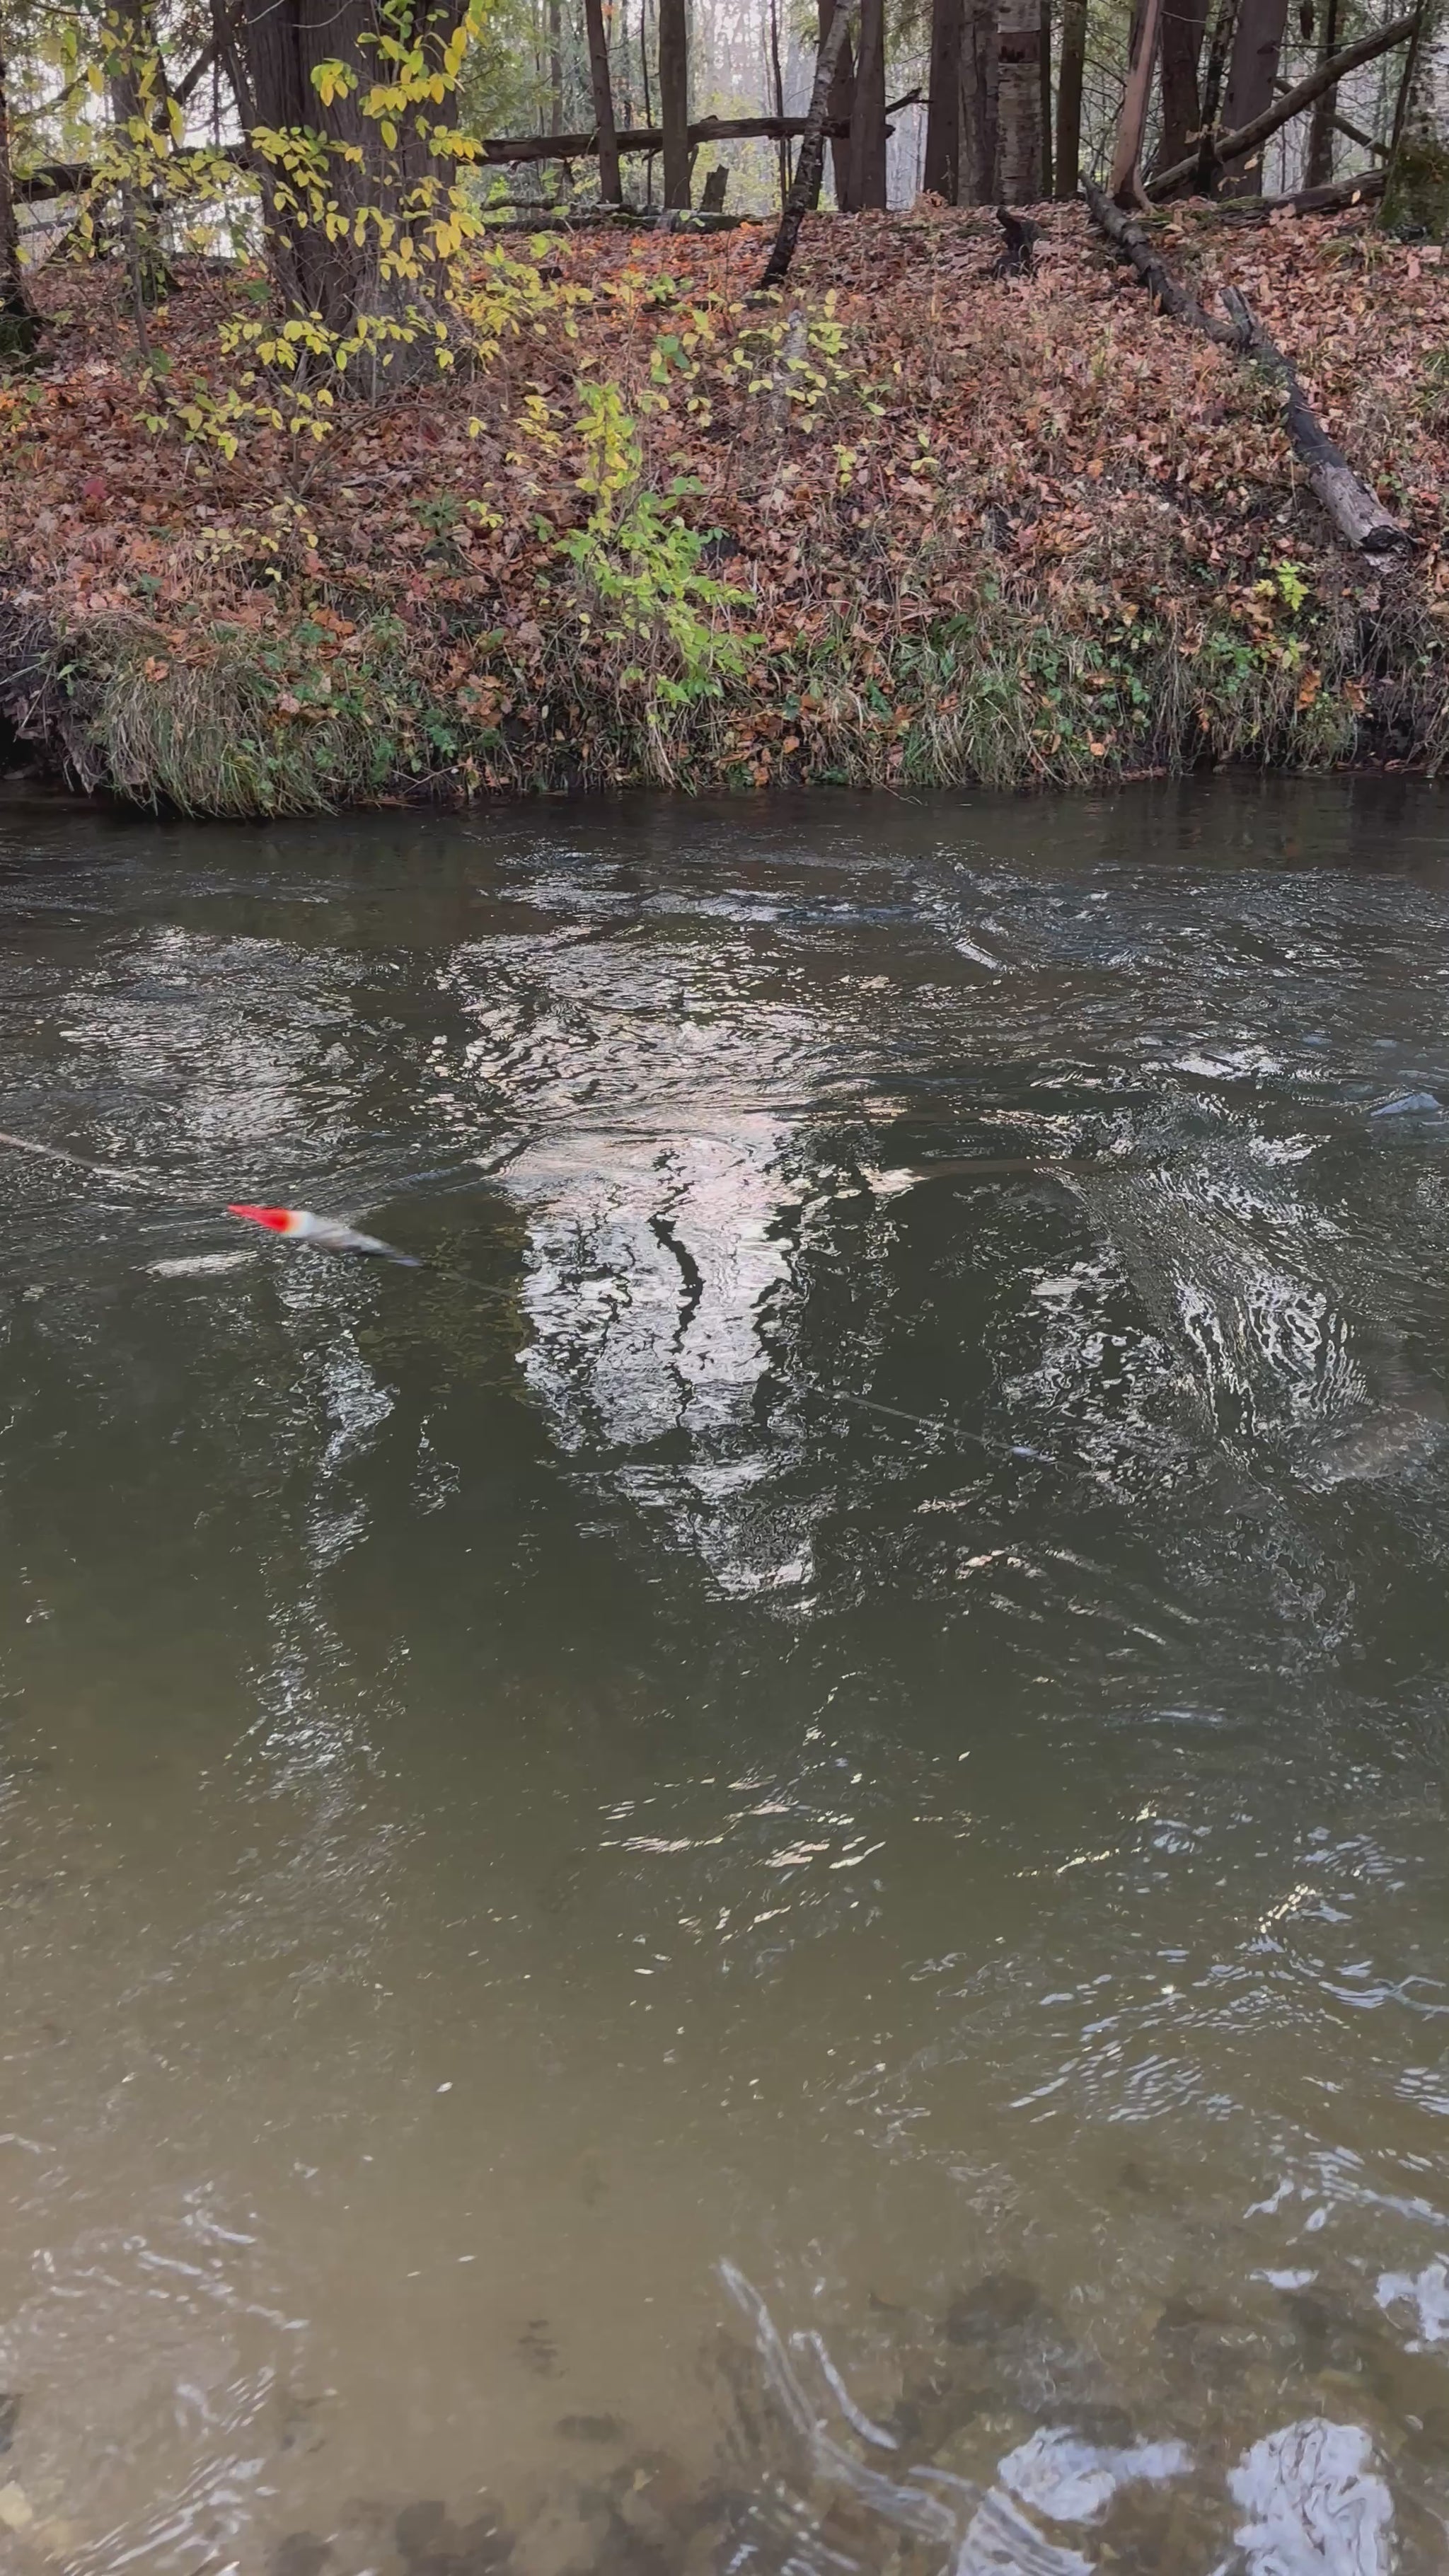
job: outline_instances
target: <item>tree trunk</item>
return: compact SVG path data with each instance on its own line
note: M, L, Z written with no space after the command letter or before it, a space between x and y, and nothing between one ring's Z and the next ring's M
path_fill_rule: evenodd
M1333 171L1335 119L1337 107L1336 85L1317 102L1311 116L1304 177L1306 186L1318 186L1332 182ZM1338 0L1323 0L1323 17L1320 31L1319 62L1327 62L1337 48L1339 11Z
M1195 184L1200 194L1209 186L1213 169L1212 144L1221 123L1223 93L1237 20L1239 0L1217 0L1208 46L1201 93Z
M1043 200L1052 197L1053 160L1052 0L1039 0L1039 58L1041 145L1040 191Z
M427 62L439 62L456 22L428 0L415 0L410 23L400 23L398 0L244 0L242 43L254 117L249 156L259 182L269 259L282 296L295 311L316 316L326 331L355 345L348 381L370 394L431 368L436 344L430 323L444 275L429 253L429 229L456 183L455 163L434 153L430 122L414 106L387 128L360 104L379 76L376 41L405 35ZM385 263L377 216L395 226L394 243L419 245L418 275L401 274L394 250ZM356 74L356 89L335 89L326 104L311 77L315 69L339 59Z
M783 120L785 111L783 73L780 44L778 0L769 0L769 28L770 64L775 115ZM782 135L777 146L777 159L780 203L782 212L788 198L791 175L791 157L788 139Z
M164 126L168 90L151 0L117 0L101 21L100 40L115 140L124 169L120 188L122 223L139 334L146 341L145 308L162 301L171 283L162 247L155 181L159 156L155 139Z
M1042 155L1039 0L998 0L998 115L1000 196L1008 204L1036 203L1042 195Z
M1207 0L1165 0L1161 40L1161 83L1162 129L1155 161L1163 169L1186 156L1198 134L1202 115L1198 84L1198 73L1207 20Z
M961 133L961 70L964 0L932 0L928 109L923 174L923 187L953 206L959 201Z
M884 0L860 0L860 30L850 142L850 193L854 210L884 209L887 202L885 19Z
M40 328L28 292L21 262L19 228L13 191L10 154L7 65L0 58L0 355L12 356L32 349Z
M659 0L658 33L658 61L662 127L664 135L664 208L685 209L691 204L690 157L688 138L688 61L687 0Z
M550 132L559 135L564 129L562 34L562 17L561 0L548 0L547 16L550 106ZM647 98L645 108L646 122L650 121Z
M832 122L848 127L853 117L855 90L855 64L848 31L839 52L827 102L827 115ZM832 138L832 171L837 209L844 212L853 210L850 181L850 137L846 131ZM818 42L822 47L827 43L837 0L818 0Z
M607 42L601 0L584 0L593 107L600 163L599 190L601 204L616 205L623 201Z
M839 59L849 38L851 11L850 0L839 0L819 49L814 80L795 175L770 257L756 291L765 292L782 284L789 269L805 214L818 204L824 164L825 126L832 84Z
M1055 165L1056 198L1062 202L1071 202L1079 192L1081 117L1087 24L1087 0L1063 0L1057 100L1057 127Z
M961 90L961 200L978 204L993 204L998 193L999 133L999 58L995 0L966 0L963 35Z
M1449 237L1449 141L1440 103L1444 93L1446 40L1449 36L1449 0L1421 0L1418 22L1406 71L1380 219L1383 229L1407 238L1442 242Z
M1222 123L1231 132L1247 125L1271 106L1287 12L1287 0L1242 0L1229 69ZM1261 152L1227 175L1220 192L1227 196L1259 193L1262 177Z
M1163 0L1144 0L1135 14L1131 35L1128 76L1119 120L1109 187L1115 201L1122 205L1138 202L1141 196L1140 161L1160 35Z

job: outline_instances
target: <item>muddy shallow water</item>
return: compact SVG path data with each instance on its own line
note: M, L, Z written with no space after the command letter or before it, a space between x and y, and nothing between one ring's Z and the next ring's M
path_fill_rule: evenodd
M1449 805L1419 786L1200 782L1069 805L962 800L564 806L256 831L146 827L16 802L0 810L0 1127L115 1173L0 1148L5 1614L0 1659L0 2569L550 2576L833 2576L851 2570L1413 2575L1449 2561L1449 1968L1443 1790L1449 1474ZM355 1266L264 1239L219 1213L235 1198L353 1213L428 1267Z

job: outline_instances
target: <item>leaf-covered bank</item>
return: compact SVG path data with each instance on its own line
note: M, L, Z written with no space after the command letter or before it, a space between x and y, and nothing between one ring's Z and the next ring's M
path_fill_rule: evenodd
M650 782L714 788L783 782L1060 784L1229 758L1300 768L1349 761L1438 763L1448 742L1449 277L1434 251L1389 242L1359 213L1246 227L1190 206L1160 230L1170 260L1204 300L1236 283L1299 370L1322 421L1416 540L1398 565L1346 554L1295 471L1274 390L1224 351L1160 318L1074 209L1046 209L1035 276L995 275L999 234L982 215L922 208L809 223L783 300L752 301L762 234L577 235L480 252L476 285L489 353L376 404L307 405L290 360L268 355L263 281L185 263L139 350L110 269L46 268L41 360L0 385L0 681L16 741L77 782L199 813L296 813L356 801Z

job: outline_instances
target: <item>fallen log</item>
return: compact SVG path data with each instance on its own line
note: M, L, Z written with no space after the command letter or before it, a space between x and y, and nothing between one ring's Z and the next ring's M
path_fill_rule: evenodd
M1415 540L1381 504L1316 419L1293 366L1252 313L1240 291L1231 286L1222 290L1222 301L1234 321L1241 351L1263 374L1286 390L1285 432L1323 509L1350 545L1374 555L1413 548Z
M1348 545L1373 556L1413 547L1415 541L1379 502L1317 420L1294 369L1234 287L1222 291L1228 320L1219 320L1171 276L1136 221L1124 214L1091 180L1083 180L1083 193L1093 220L1132 268L1160 309L1243 358L1287 394L1283 428L1321 507Z
M598 138L595 132L483 139L464 167L507 166L598 158ZM687 130L691 148L711 143L753 139L785 140L804 136L810 120L801 116L759 116L733 119L710 117L692 123ZM55 162L44 163L14 180L15 199L29 202L86 193L97 175L91 162ZM616 139L620 154L659 154L663 148L663 128L620 129ZM196 157L224 161L246 170L253 159L245 141L216 147L202 147ZM850 118L827 118L823 129L826 138L843 139L850 135ZM913 89L887 107L888 118L919 102L920 89Z
M1418 22L1416 13L1401 17L1329 58L1289 89L1269 108L1241 128L1215 138L1148 180L1145 193L1155 201L1188 181L1197 181L1199 188L1219 168L1248 157L1279 128L1312 104L1327 90L1336 86L1348 73L1411 38Z
M1225 220L1259 222L1281 212L1302 215L1339 212L1377 200L1383 194L1386 172L1381 166L1345 179L1273 197L1244 198L1213 202L1213 212Z

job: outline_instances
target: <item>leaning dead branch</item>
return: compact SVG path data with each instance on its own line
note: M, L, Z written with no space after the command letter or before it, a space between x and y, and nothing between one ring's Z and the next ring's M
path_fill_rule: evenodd
M1093 181L1083 180L1083 192L1093 221L1128 263L1160 309L1251 363L1286 394L1284 430L1318 500L1344 541L1358 550L1376 556L1411 546L1413 541L1357 474L1317 420L1291 363L1281 352L1235 288L1223 291L1228 320L1219 320L1172 277L1137 222L1122 212Z
M1147 184L1147 194L1155 200L1192 180L1200 189L1216 168L1247 159L1284 124L1303 111L1351 72L1412 37L1417 24L1417 15L1409 13L1329 58L1278 98L1271 107L1242 127L1211 139L1210 148L1195 148L1192 154L1154 175Z

